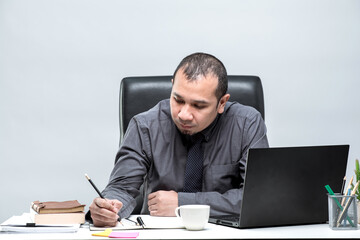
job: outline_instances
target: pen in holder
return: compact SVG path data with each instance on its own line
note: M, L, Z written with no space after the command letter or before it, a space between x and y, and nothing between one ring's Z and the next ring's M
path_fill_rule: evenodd
M357 213L356 198L354 195L328 194L329 225L331 229L336 230L352 230L350 229L357 230Z

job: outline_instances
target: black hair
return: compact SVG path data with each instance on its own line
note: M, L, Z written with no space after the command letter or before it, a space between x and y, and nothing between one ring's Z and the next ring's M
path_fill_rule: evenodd
M184 58L180 63L176 69L173 75L173 79L175 82L175 76L179 69L182 69L186 77L190 81L196 80L200 76L207 76L209 73L218 78L218 85L216 90L215 95L219 101L221 97L225 95L227 91L228 85L227 72L225 67L223 63L218 59L214 56L206 53L202 53L194 53Z

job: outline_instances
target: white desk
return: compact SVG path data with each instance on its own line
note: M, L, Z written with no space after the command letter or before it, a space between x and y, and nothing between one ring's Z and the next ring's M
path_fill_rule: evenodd
M134 230L139 233L138 239L257 239L261 238L261 239L302 238L360 238L360 230L331 230L327 224L308 225L290 226L266 228L238 229L220 226L212 224L208 224L205 230L201 231L188 231L184 229L140 230ZM44 233L32 234L6 233L0 232L0 240L18 240L22 239L26 240L41 239L57 240L64 239L72 239L76 240L81 239L111 239L109 238L90 236L95 231L91 231L87 228L80 228L77 233L59 233L53 234Z

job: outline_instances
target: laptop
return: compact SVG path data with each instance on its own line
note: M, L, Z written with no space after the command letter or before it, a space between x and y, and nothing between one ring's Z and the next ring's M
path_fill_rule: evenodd
M210 216L209 222L221 225L239 228L248 228L325 223L328 221L328 211L327 192L324 185L329 185L335 193L339 193L341 190L343 179L346 173L346 169L349 149L349 145L332 145L328 146L281 147L277 148L267 148L249 149L245 178L243 189L243 198L238 216Z

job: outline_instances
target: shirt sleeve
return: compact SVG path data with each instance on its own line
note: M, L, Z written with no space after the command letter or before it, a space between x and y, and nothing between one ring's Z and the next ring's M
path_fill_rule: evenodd
M123 207L119 213L120 217L124 218L129 216L132 212L136 205L135 197L139 194L139 190L144 181L144 178L150 166L149 157L149 151L143 150L148 148L149 140L146 140L146 134L142 134L142 130L134 117L130 122L122 143L116 156L117 160L110 176L109 182L103 192L104 196L109 199L117 199L123 203Z
M216 215L239 214L239 210L241 206L243 191L243 181L239 186L235 186L231 189L223 193L215 192L206 192L188 193L180 192L178 193L179 205L194 204L205 204L211 206L211 215ZM243 136L241 136L242 142L241 158L239 160L239 172L243 180L245 176L245 169L247 158L247 153L249 148L265 148L269 147L266 132L266 126L259 112L248 116L243 128Z

